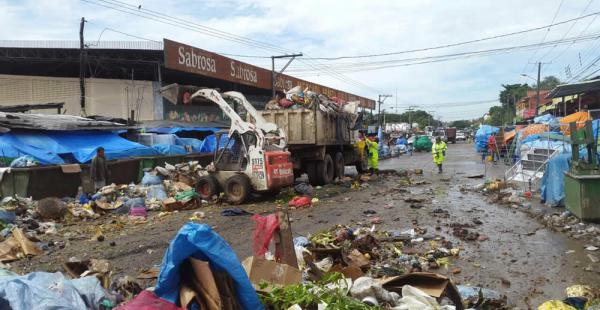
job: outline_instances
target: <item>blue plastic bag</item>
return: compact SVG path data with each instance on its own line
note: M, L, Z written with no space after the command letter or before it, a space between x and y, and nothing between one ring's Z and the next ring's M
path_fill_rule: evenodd
M187 222L179 231L170 244L163 258L162 264L155 291L155 295L178 305L180 288L180 267L190 257L209 262L210 267L214 270L227 272L233 281L238 302L245 310L259 310L264 308L246 273L233 250L225 240L216 233L207 225Z
M151 185L161 185L162 183L162 181L160 177L147 172L145 172L143 177L141 181L141 184L146 186Z
M72 310L81 309L98 309L101 301L107 297L107 293L102 287L99 281L95 276L91 276L72 280L66 278L60 273L34 272L29 274L21 276L8 276L0 277L0 300L3 300L0 305L15 310L34 310L57 309Z

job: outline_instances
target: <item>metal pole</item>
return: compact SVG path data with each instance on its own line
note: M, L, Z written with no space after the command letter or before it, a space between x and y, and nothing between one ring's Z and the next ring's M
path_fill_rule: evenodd
M271 85L272 91L272 99L275 99L275 83L276 79L275 70L275 57L272 56L271 58L272 62L272 81Z
M541 67L542 63L540 62L538 62L538 66L537 81L536 94L537 92L537 106L541 105L540 104L540 85Z
M84 34L84 27L85 19L86 18L82 17L80 23L79 35L80 43L80 70L79 74L80 96L80 101L81 115L86 116L85 105L86 105L85 98L86 95L85 90L85 57Z
M295 57L299 57L304 55L301 53L297 54L287 55L275 56L271 56L272 62L272 79L271 83L272 91L272 96L273 100L275 98L276 90L275 91L276 80L277 74L283 73L284 71L295 58ZM275 59L278 58L290 58L290 59L287 64L283 67L281 71L277 72L275 70Z

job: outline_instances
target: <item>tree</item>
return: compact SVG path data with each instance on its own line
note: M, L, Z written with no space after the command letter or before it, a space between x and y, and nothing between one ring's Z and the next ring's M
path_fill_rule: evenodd
M440 121L433 118L433 116L425 111L419 110L412 111L408 111L401 114L385 114L385 119L386 123L409 123L409 119L413 123L418 123L419 128L424 128L429 124L433 125L440 122Z
M501 119L506 121L507 122L511 122L515 116L515 110L516 104L519 100L527 95L527 91L531 89L527 84L503 84L502 86L504 89L500 92L499 96L499 100L502 104L503 111L505 116ZM500 124L504 124L503 120Z
M493 126L502 126L504 122L505 108L501 106L491 106L489 110L489 118L487 121L487 123Z
M472 123L470 120L458 120L450 123L450 127L455 127L459 129L462 129L470 127Z
M552 76L548 76L544 77L540 83L540 89L543 90L551 90L561 83L561 82L557 77L550 75ZM531 88L536 89L538 89L537 88L536 84Z

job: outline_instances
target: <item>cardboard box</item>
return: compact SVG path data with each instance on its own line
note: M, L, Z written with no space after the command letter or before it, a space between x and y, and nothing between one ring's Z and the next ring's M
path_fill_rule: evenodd
M259 285L264 282L278 286L284 286L292 284L300 283L302 276L302 272L298 269L288 265L275 262L252 256L245 259L242 264L251 282L257 291L269 292L269 288L264 289L260 289Z
M389 291L394 292L401 293L402 286L406 285L410 285L419 289L429 295L438 298L444 295L451 299L456 306L456 310L463 310L464 308L461 297L455 285L445 276L433 273L423 272L417 272L389 278L383 280L382 283L383 288Z

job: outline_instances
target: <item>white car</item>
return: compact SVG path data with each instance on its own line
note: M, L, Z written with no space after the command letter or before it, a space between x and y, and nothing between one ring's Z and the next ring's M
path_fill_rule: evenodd
M461 131L457 131L456 136L456 141L466 141L466 137L465 133Z

